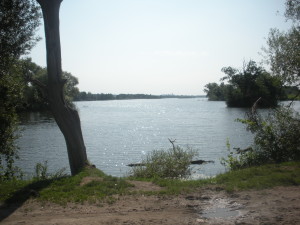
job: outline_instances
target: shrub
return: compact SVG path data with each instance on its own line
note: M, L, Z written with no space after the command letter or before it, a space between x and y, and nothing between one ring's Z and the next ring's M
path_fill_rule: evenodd
M190 175L191 171L189 167L192 160L195 155L196 157L196 152L188 147L186 150L178 146L174 146L166 151L162 150L155 150L151 152L146 155L145 159L142 160L141 166L133 167L132 174L134 177L149 178L157 177L162 178L174 178L185 177Z
M237 119L246 125L248 130L254 134L254 141L253 146L245 150L238 149L234 152L230 152L227 159L222 160L223 163L233 170L236 169L271 163L279 163L289 161L296 161L300 160L300 115L291 108L287 106L282 106L278 108L271 110L268 115L264 116L253 110L246 115L246 119Z

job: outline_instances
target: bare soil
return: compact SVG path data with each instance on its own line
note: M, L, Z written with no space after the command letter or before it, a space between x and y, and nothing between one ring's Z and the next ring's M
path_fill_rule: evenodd
M244 191L229 193L212 186L204 189L200 189L192 193L177 195L179 196L166 196L154 195L148 196L140 194L121 196L114 196L118 199L112 203L90 204L69 204L66 206L61 206L51 203L41 203L35 200L29 200L22 205L17 207L14 205L0 207L0 222L4 225L22 224L39 225L88 225L99 224L111 225L118 224L137 225L141 224L145 225L160 224L179 225L188 224L192 225L209 224L237 224L241 225L270 224L300 224L300 186L278 187L272 189ZM149 182L139 182L135 181L133 191L146 190L151 190L156 191L161 188Z

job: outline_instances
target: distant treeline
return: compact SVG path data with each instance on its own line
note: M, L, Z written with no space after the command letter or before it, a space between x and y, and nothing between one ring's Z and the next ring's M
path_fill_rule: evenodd
M82 91L84 92L80 92L72 99L75 101L95 101L114 100L120 100L139 99L153 99L172 98L187 98L206 97L204 96L200 96L180 95L161 95L141 94L119 94L117 95L100 93L94 94L90 92L86 92Z

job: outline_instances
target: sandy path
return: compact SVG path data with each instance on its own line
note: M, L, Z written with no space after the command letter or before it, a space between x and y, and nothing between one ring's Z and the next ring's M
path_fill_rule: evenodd
M62 225L87 224L126 224L130 225L135 224L181 224L244 224L300 224L300 186L292 186L290 187L280 187L259 191L250 191L236 192L229 194L223 191L217 191L213 188L202 189L196 192L178 196L146 196L140 195L120 196L116 202L112 204L107 203L100 205L79 205L71 204L65 207L49 203L43 205L34 200L28 201L3 220L1 224L5 225L20 224L45 225L52 225L57 224ZM4 217L4 214L11 208L7 207L2 207L0 213L0 219Z

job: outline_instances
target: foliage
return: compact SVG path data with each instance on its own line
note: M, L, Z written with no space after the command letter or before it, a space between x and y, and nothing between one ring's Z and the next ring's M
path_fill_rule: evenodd
M226 101L227 106L232 107L251 107L257 99L261 98L259 105L262 107L272 107L277 106L277 101L283 98L283 93L282 84L279 78L271 75L265 71L264 67L258 66L255 61L250 61L245 64L243 70L239 71L240 70L230 67L225 67L221 70L227 75L221 79L222 83L220 85L216 83L210 83L206 85L204 90L207 94L208 100L219 101ZM228 84L224 84L224 80L228 80Z
M300 87L299 86L300 84L300 27L300 0L286 0L286 10L285 14L286 18L293 21L293 24L289 31L285 32L282 32L277 29L271 29L269 35L267 42L268 48L264 48L264 52L265 52L271 67L272 72L280 77L286 84Z
M47 74L46 69L39 66L31 61L31 59L23 59L21 60L16 60L10 67L6 69L6 73L0 77L0 179L10 179L19 174L19 169L13 166L14 161L17 157L17 148L15 141L18 137L18 117L17 112L27 110L43 110L48 109L49 105L46 97L46 93L43 93L40 88L28 81L29 80L42 83L47 83ZM77 94L78 90L76 86L78 82L77 78L66 72L63 72L63 76L67 81L65 87L65 91L68 101L71 101L73 97Z
M64 94L66 102L70 104L78 94L79 92L79 90L77 86L79 82L78 83L78 78L72 75L71 73L63 71L62 74L63 79L67 80L66 81L66 83L64 87Z
M228 85L226 85L222 82L219 86L217 83L209 83L205 85L205 87L204 91L206 94L206 95L210 101L225 101L226 99Z
M296 100L300 100L300 89L298 87L294 86L284 86L283 89L284 94L281 99L282 100L289 100L293 101Z
M22 78L22 67L18 61L21 56L29 52L29 51L35 44L39 38L35 36L35 32L40 23L40 12L34 0L22 1L24 0L0 0L0 47L1 51L0 58L0 137L0 180L12 179L19 171L13 165L14 161L17 156L17 147L14 143L14 141L17 137L17 119L16 108L20 106L23 98L24 82Z
M166 178L174 178L185 177L190 175L190 171L189 166L194 156L196 156L196 152L194 150L190 149L185 150L178 146L172 146L174 147L167 150L168 151L162 150L155 150L147 154L145 159L142 160L142 166L133 167L132 172L133 177L151 178L155 177Z
M142 99L153 99L172 98L191 98L202 97L202 96L182 95L161 95L141 94L121 94L115 95L107 93L105 95L104 93L98 94L100 93L95 94L88 92L82 91L84 92L79 92L78 94L74 96L73 100L76 101L94 101L113 100L123 100Z
M227 158L221 158L221 164L227 167L231 170L237 170L251 167L264 164L265 162L265 158L263 158L264 154L260 152L260 149L257 149L254 151L253 147L250 147L246 149L242 149L242 150L238 148L233 150L229 150L229 155L228 153Z
M104 93L98 94L92 94L91 92L87 92L83 91L84 92L80 92L75 96L74 101L92 101L111 100L115 100L115 96L111 94L102 94Z
M286 10L285 14L286 18L291 20L295 23L299 23L300 21L300 1L298 0L287 0L285 6L286 4Z
M260 98L259 106L264 107L272 107L277 106L277 102L282 94L281 87L282 85L280 79L267 73L263 67L259 66L253 61L249 61L244 67L242 71L236 69L231 67L225 67L221 69L227 75L221 79L223 80L227 80L229 84L227 89L226 102L229 107L250 107Z
M116 100L120 100L133 99L156 99L160 98L160 96L143 94L118 94L120 95L116 95Z
M232 169L236 169L269 163L278 163L286 161L300 160L300 115L289 107L280 106L282 107L273 110L266 116L259 114L254 107L244 120L238 120L247 125L247 129L254 134L254 145L245 151L230 152L228 158L222 161ZM264 49L270 62L272 72L284 83L294 87L284 88L286 93L295 96L289 96L295 98L299 96L300 74L300 33L299 18L300 0L290 0L286 2L286 18L293 21L293 27L287 32L281 32L277 29L271 29L268 40L268 49Z
M279 108L271 110L268 115L264 116L254 111L248 113L246 119L240 119L238 120L246 125L248 130L254 134L254 145L246 150L241 150L239 149L235 152L230 152L227 159L223 159L223 163L233 170L259 165L270 163L279 163L289 161L300 160L300 115L289 107L280 106Z
M19 64L15 64L15 65L9 68L3 76L0 77L0 180L12 179L15 175L21 175L19 169L14 166L14 160L18 157L17 152L17 147L15 141L18 137L18 129L17 125L18 121L18 117L16 112L16 108L21 105L23 97L24 83L21 72L21 68Z
M19 60L22 66L22 72L26 79L26 83L24 89L24 102L22 107L18 107L18 111L28 111L45 110L49 110L49 103L47 98L47 94L38 86L46 86L48 82L47 74L47 70L33 62L32 62L30 58ZM71 105L74 97L78 95L79 90L76 86L78 85L78 79L70 73L63 71L62 76L66 81L64 88L65 98L66 102Z
M27 54L39 39L35 34L37 29L40 24L40 19L41 15L39 9L34 0L1 0L0 3L0 43L1 54L0 55L0 76L7 72L7 69L13 64L15 60L20 58L21 55Z
M271 69L274 74L279 75L286 84L290 85L299 86L300 84L299 80L300 76L299 72L300 70L300 27L293 26L289 31L285 32L281 32L277 29L271 29L268 39L267 43L269 48L264 50L267 54L268 60L271 66Z
M25 82L24 92L24 100L22 106L17 108L18 111L27 111L44 110L48 108L48 102L46 99L46 93L43 93L41 89L35 85L32 81L33 80L43 83L47 81L46 73L46 69L41 67L36 64L32 62L30 58L26 58L28 59L23 59L18 61L22 64L22 71Z
M84 92L80 92L75 96L74 100L77 101L93 101L112 100L118 100L137 99L158 99L162 97L156 95L138 94L118 94L120 95L106 94L103 93L99 94L92 94L91 92L87 92L89 93L82 91Z

